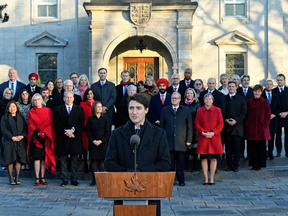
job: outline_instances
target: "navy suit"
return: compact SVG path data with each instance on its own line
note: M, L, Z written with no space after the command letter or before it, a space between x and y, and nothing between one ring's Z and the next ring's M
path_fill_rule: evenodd
M194 85L195 81L190 79L189 88L193 88L194 90ZM185 79L180 81L180 86L182 86L186 88L187 90L186 82L185 84Z
M181 102L184 102L184 96L186 89L186 88L180 85L179 84L178 93L180 93L181 97ZM174 92L174 85L173 87L172 85L167 88L167 93L171 94L171 96Z
M149 109L149 113L154 123L158 120L160 121L161 114L162 108L171 104L171 94L167 93L166 92L166 96L165 101L163 106L162 103L160 99L160 93L157 94L151 97Z
M22 88L21 90L24 89L26 89L28 93L29 93L31 97L36 93L39 93L40 95L41 88L39 86L35 85L34 89L35 87L34 93L32 96L31 87L29 83L28 85Z
M271 93L272 98L270 106L271 114L277 115L276 116L275 118L270 120L269 126L271 138L268 142L268 156L271 158L275 157L272 155L274 147L274 143L275 133L277 133L278 129L278 123L279 115L281 108L280 100L278 95L272 92ZM277 153L281 153L282 149L282 145L278 146L276 144L277 152ZM268 100L266 93L266 90L264 90L262 94L262 98Z
M22 88L26 86L25 84L21 82L16 80L17 84L16 85L16 91L13 98L14 101L18 101L19 97L19 93ZM6 88L9 88L9 81L5 81L7 82L3 82L0 86L0 97L4 98L3 97L3 93Z
M276 146L281 146L282 148L282 127L284 127L285 139L285 153L287 157L288 155L288 117L287 115L284 119L279 117L278 127L278 131L276 135ZM280 93L279 88L277 87L272 90L273 93L279 96L280 100L281 107L281 111L279 112L288 112L288 89L285 85L284 90L284 92Z

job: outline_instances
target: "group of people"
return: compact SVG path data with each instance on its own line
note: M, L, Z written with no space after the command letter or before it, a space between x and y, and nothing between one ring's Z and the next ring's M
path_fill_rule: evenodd
M121 82L117 86L107 80L107 71L104 67L98 70L99 81L90 85L88 77L84 74L79 77L76 72L71 73L70 79L64 80L60 78L47 81L42 89L37 84L38 76L35 72L29 75L29 85L17 81L17 72L15 68L11 68L8 73L9 80L0 85L0 95L4 96L0 104L1 126L1 165L8 168L10 185L20 184L19 175L22 165L29 164L29 161L34 161L35 179L35 186L41 184L48 185L44 178L45 168L56 174L56 158L60 159L61 186L65 187L68 183L68 162L70 158L71 184L77 186L78 164L78 156L83 155L85 172L91 171L92 177L91 186L95 185L94 171L132 171L133 153L124 152L125 146L132 135L136 133L140 135L141 139L138 156L144 158L138 164L138 171L176 171L176 176L180 186L185 186L184 170L198 171L197 162L199 154L204 177L204 184L214 185L214 175L217 170L217 161L223 153L223 145L225 149L227 164L227 171L238 171L240 158L244 157L245 145L247 139L247 156L254 171L266 166L266 157L273 159L274 138L276 134L277 156L281 156L282 147L281 138L283 126L285 131L285 150L288 157L288 90L285 86L285 77L282 73L277 75L277 87L273 89L273 80L266 80L265 91L260 84L249 88L250 79L248 75L239 76L235 74L231 79L226 73L220 76L221 86L216 90L216 78L209 78L206 90L201 79L192 80L192 70L188 67L184 72L184 79L180 80L179 74L173 74L171 78L172 84L166 79L162 78L155 81L151 75L136 84L130 82L129 71L125 70L121 72ZM161 143L158 150L151 146L157 139ZM14 166L16 173L15 178L12 176ZM210 167L210 182L207 176ZM266 148L266 141L268 141L268 152ZM145 144L145 150L140 150ZM88 157L90 161L90 168L88 164ZM124 149L119 149L122 144ZM28 167L22 166L24 170Z

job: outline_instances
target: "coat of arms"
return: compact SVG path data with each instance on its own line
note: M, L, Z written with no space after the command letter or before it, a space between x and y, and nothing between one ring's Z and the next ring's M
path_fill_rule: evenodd
M130 6L130 17L132 22L137 25L143 25L149 22L149 21L151 17L151 3L131 3Z

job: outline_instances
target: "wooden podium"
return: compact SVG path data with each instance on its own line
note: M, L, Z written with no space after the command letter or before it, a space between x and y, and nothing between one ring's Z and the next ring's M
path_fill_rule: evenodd
M140 215L147 216L147 215L151 216L156 215L156 201L165 199L167 197L171 197L172 193L175 175L175 172L104 172L95 172L95 176L97 187L99 197L114 201L114 216L127 216L131 215L136 216Z

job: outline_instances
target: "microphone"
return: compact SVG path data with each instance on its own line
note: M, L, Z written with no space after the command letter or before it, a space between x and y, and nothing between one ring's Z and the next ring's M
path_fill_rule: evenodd
M130 144L133 148L134 146L134 155L135 153L134 162L134 170L136 173L136 160L137 162L136 157L137 153L137 149L140 143L140 139L139 135L134 134L134 135L131 136L130 140Z

